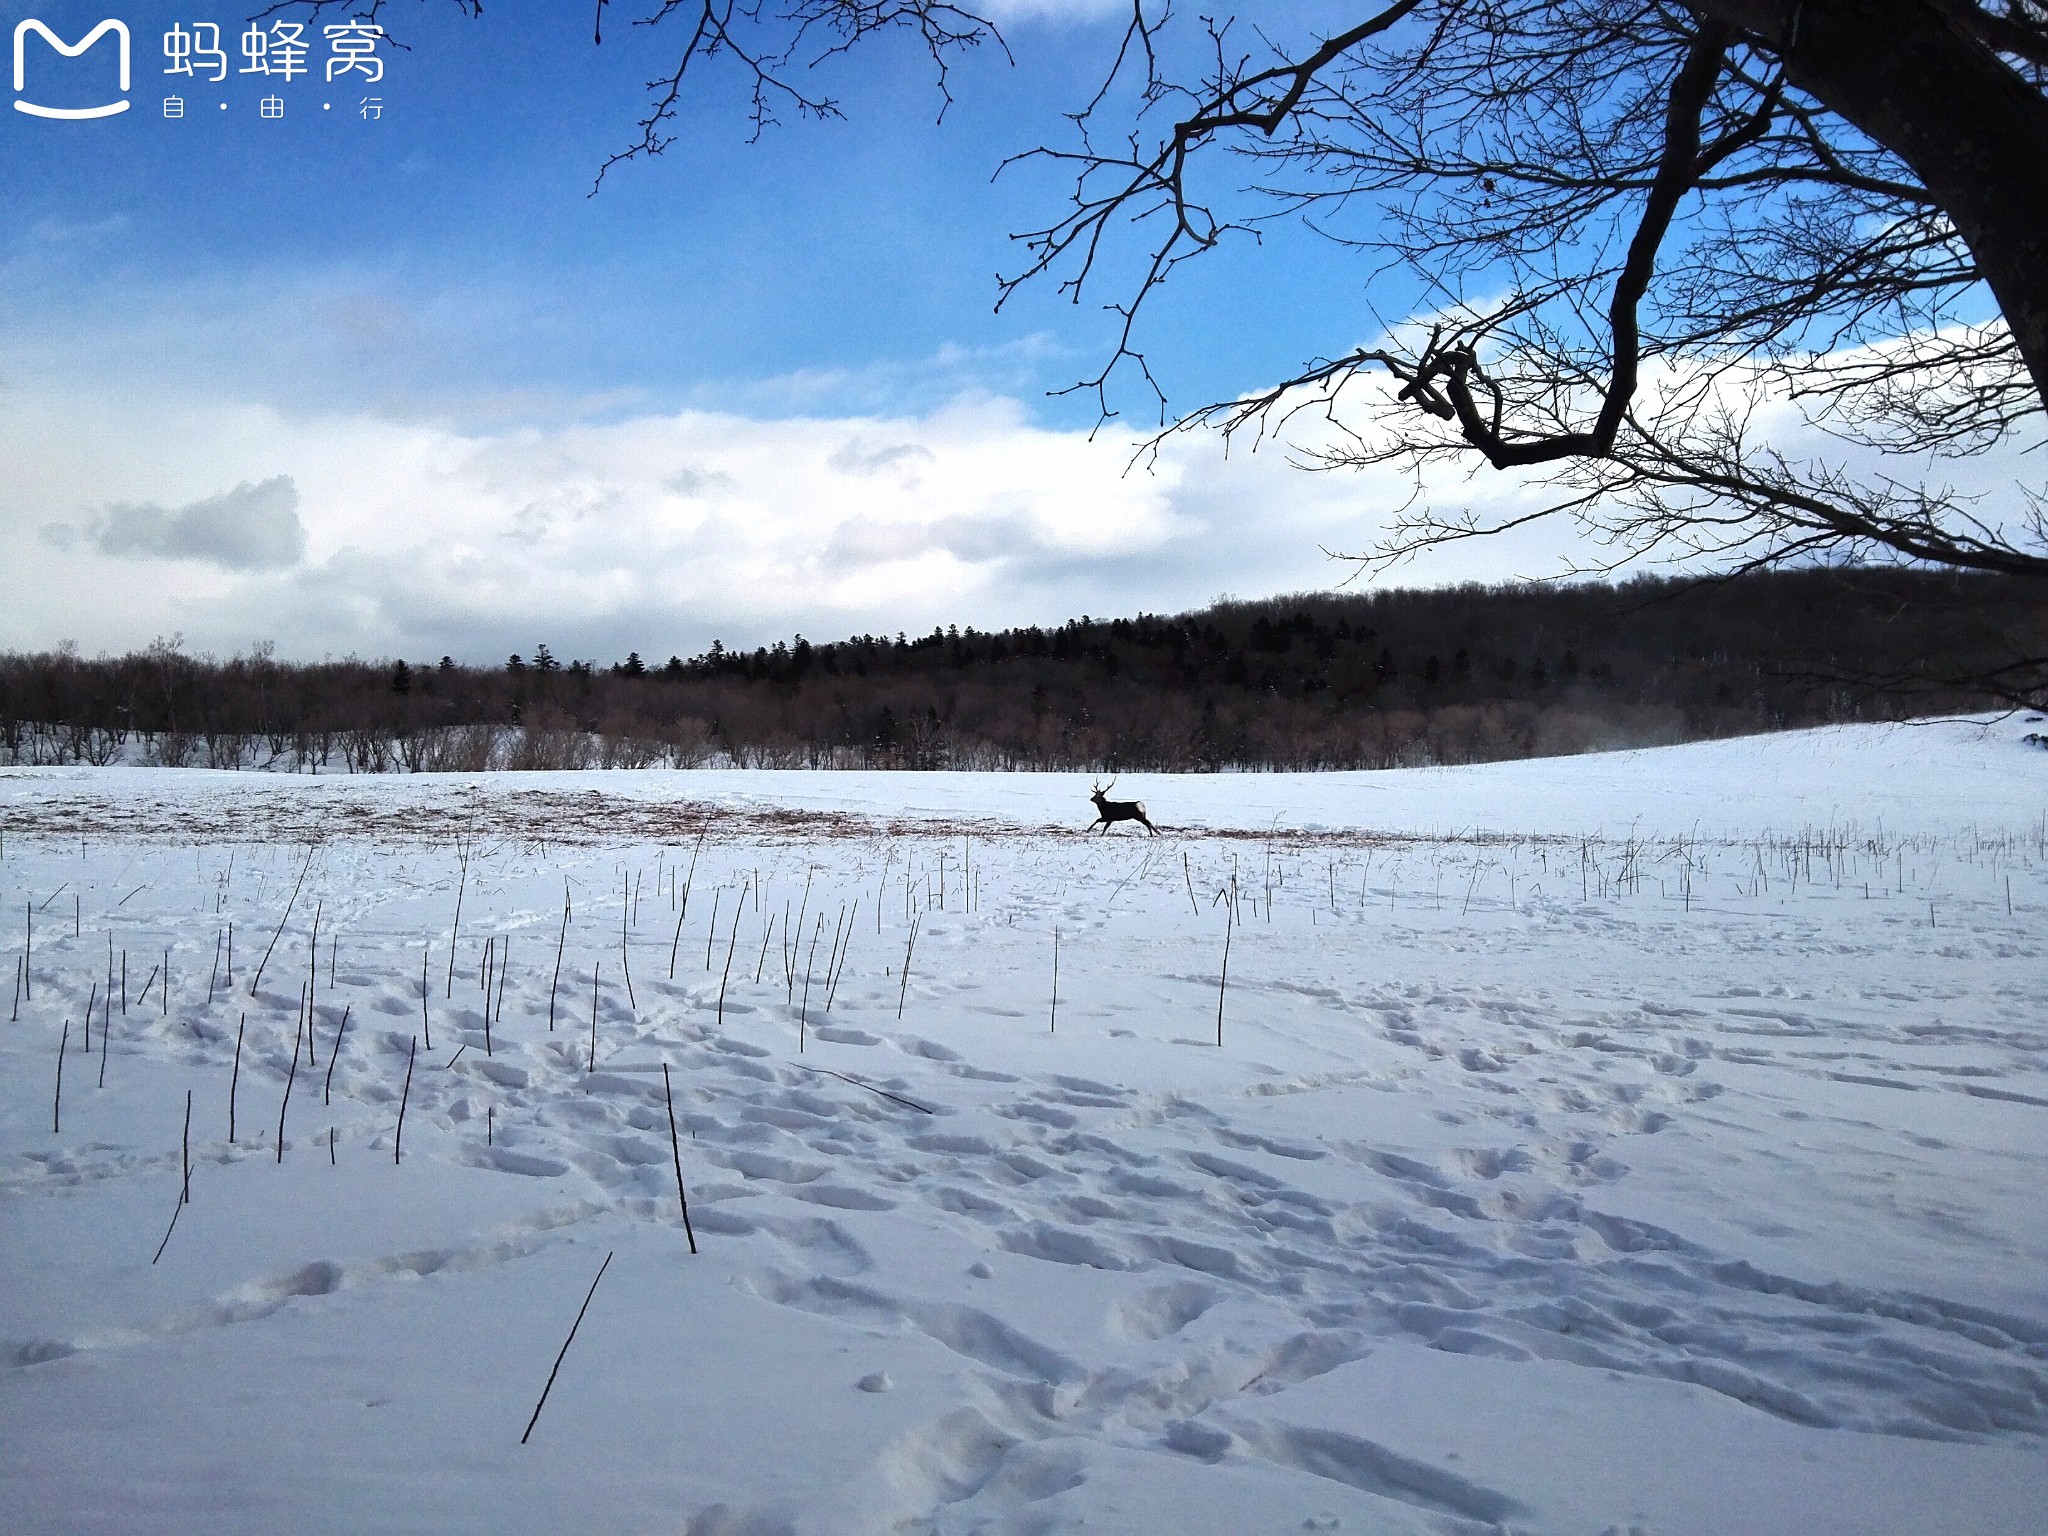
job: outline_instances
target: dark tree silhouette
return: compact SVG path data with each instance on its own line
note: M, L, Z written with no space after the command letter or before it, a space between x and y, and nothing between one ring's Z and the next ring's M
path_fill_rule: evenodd
M1293 50L1226 18L1204 22L1193 75L1145 5L1138 3L1103 90L1078 117L1079 145L1031 152L1073 167L1076 191L1063 217L1027 236L1032 261L1012 284L1050 274L1077 296L1100 283L1126 226L1147 232L1141 276L1124 284L1122 341L1093 380L1106 413L1118 370L1152 376L1133 338L1144 303L1179 264L1278 218L1302 218L1421 285L1427 311L1249 396L1200 408L1173 425L1264 431L1310 407L1334 430L1307 458L1324 468L1469 458L1541 475L1559 494L1497 520L1416 501L1368 558L1379 563L1564 512L1578 517L1618 563L1646 555L1714 556L1735 568L1817 557L1897 559L2048 577L2041 491L2017 484L1989 507L1882 464L1857 473L1858 447L1938 459L2039 442L2048 385L2048 12L2033 0L1981 8L1967 0L1698 0L1689 7L1630 0L1399 0ZM1252 181L1233 213L1203 199L1196 172L1221 153ZM1792 425L1824 428L1829 451L1794 452Z
M175 640L123 657L0 653L0 764L112 761L355 772L704 765L903 768L1314 769L1476 761L1982 707L1999 695L1983 683L2017 634L2037 653L2048 649L2048 614L2033 584L2016 577L1907 570L1764 571L1737 583L1668 580L1312 595L990 633L940 630L917 640L870 635L745 651L718 646L655 671L577 661L560 669L404 665L408 691L395 691L396 661L282 662L266 650L227 659L187 655Z

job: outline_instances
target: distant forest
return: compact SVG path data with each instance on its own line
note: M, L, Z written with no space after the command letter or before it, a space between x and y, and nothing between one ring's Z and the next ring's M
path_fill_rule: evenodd
M2039 689L2040 673L2000 671L2048 653L2048 604L2038 582L1890 569L1761 572L1720 584L1644 578L1623 583L1369 591L1225 602L1179 616L1083 617L1055 627L791 641L650 663L636 653L612 664L557 659L545 644L490 668L441 659L288 663L265 651L219 660L160 643L141 653L88 659L70 651L0 655L0 762L112 762L354 772L676 766L1044 770L1344 769L1473 762L1667 743L1819 724L1986 708Z

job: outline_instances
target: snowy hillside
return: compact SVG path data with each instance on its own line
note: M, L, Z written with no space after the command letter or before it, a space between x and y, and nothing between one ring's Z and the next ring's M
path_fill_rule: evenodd
M1085 837L1087 781L1055 776L686 773L319 778L134 769L0 769L0 886L17 997L0 1037L0 1524L13 1533L640 1532L716 1536L1098 1532L1735 1533L2038 1532L2048 1499L2048 757L2011 721L1844 728L1599 757L1381 774L1126 779L1164 834Z

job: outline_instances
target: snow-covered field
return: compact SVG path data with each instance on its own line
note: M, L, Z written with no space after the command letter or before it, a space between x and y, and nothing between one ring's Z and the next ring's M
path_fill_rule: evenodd
M0 882L10 963L33 933L29 985L0 1031L0 1528L29 1533L664 1532L708 1536L1096 1532L2025 1533L2048 1522L2048 760L2017 721L1849 728L1594 758L1389 774L1126 780L1166 833L1084 838L1086 783L1063 777L694 773L327 779L128 769L0 770ZM530 1440L520 1438L588 1296Z

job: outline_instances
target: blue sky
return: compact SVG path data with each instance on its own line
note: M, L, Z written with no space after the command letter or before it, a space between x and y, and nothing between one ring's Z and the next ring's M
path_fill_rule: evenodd
M153 311L169 292L327 275L337 286L440 301L434 353L385 359L427 388L640 388L679 402L733 381L923 358L947 347L1001 354L1002 381L1052 389L1089 370L1110 334L1098 304L1071 305L1042 283L994 314L995 274L1019 264L1011 234L1058 205L1058 173L1031 164L994 176L1007 154L1062 135L1059 113L1080 101L1115 32L1110 6L1080 3L1068 15L1011 20L1012 65L991 48L965 59L943 124L929 63L906 38L820 72L846 104L847 122L786 122L753 142L736 76L711 72L689 98L666 156L618 168L592 198L593 172L631 137L645 80L666 65L680 32L614 24L598 49L582 7L512 0L471 21L445 0L415 0L384 12L407 52L385 49L388 75L378 86L239 76L238 9L217 12L232 69L225 84L165 79L159 39L171 25L213 14L187 0L117 9L63 0L33 10L73 40L104 14L122 14L135 36L135 109L117 119L83 126L8 116L1 145L15 229L46 232L42 247L16 248L15 282L60 304ZM1193 270L1163 296L1149 335L1179 398L1228 394L1329 344L1331 315L1364 317L1355 269L1321 241L1281 231L1270 249ZM85 70L36 46L30 57L38 82ZM185 119L164 121L159 101L173 87L190 99ZM328 377L308 389L378 388L380 379ZM282 122L255 116L263 94L286 100ZM385 115L364 123L356 103L374 91ZM1082 421L1093 413L1079 401L1040 409Z
M681 34L636 26L617 4L597 49L584 6L502 0L471 21L446 0L388 6L384 80L307 78L285 84L239 73L247 11L176 0L4 7L8 30L32 14L70 41L117 15L134 37L132 110L88 123L0 113L0 448L19 469L0 496L0 550L33 592L0 621L0 646L116 648L175 633L217 652L271 639L281 652L493 656L547 639L559 653L597 657L951 622L996 626L1329 585L1346 575L1320 549L1362 547L1405 487L1384 477L1304 476L1279 460L1192 442L1135 476L1122 424L1096 434L1093 403L1047 394L1096 368L1112 333L1096 299L1072 306L1043 283L995 314L996 274L1020 263L1011 235L1058 207L1061 183L1035 165L993 178L1005 155L1059 137L1114 41L1117 7L1094 0L1012 0L1005 13L1014 64L991 50L962 62L943 124L929 63L910 46L870 47L826 74L849 122L786 122L754 141L733 78L710 74L687 100L669 154L617 168L591 198L595 169L632 136L645 80L664 68ZM1356 259L1297 229L1187 269L1163 295L1142 339L1177 405L1224 397L1374 334ZM30 39L26 98L85 105L112 82L111 42L71 61ZM198 21L220 25L231 71L223 84L164 76L163 33ZM1555 568L1531 546L1505 545L1436 577ZM282 120L257 116L264 94L284 100Z

